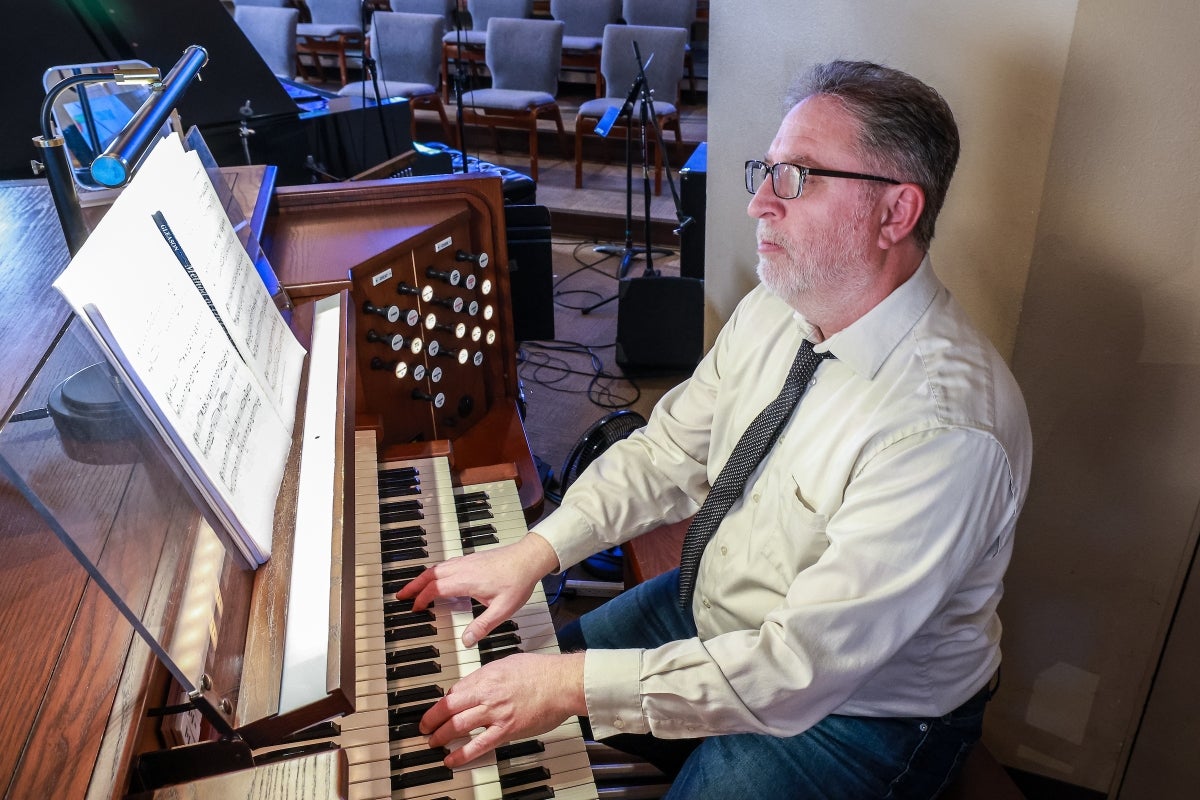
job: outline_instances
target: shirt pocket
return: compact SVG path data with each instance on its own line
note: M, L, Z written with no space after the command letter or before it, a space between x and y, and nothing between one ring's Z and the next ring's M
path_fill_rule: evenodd
M761 556L775 571L783 582L784 587L789 586L799 573L816 563L828 547L829 541L826 531L829 518L817 512L806 501L799 483L794 476L788 476L786 490L782 492L775 512L770 534L762 540Z

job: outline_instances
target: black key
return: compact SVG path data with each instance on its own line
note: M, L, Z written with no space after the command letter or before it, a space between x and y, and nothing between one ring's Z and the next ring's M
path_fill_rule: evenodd
M388 568L383 570L382 576L385 581L390 580L410 580L423 573L426 567L419 565Z
M514 633L507 633L503 634L492 634L480 640L478 645L481 652L492 651L504 647L514 647L520 644L521 640L520 636Z
M384 614L393 614L411 611L413 607L413 600L402 600L392 599L384 602Z
M398 484L393 486L385 487L381 486L379 490L379 497L384 498L409 496L421 494L421 490L419 482L409 484Z
M424 519L423 511L419 510L402 510L400 511L380 512L380 524L387 524Z
M428 645L392 651L386 654L386 663L389 665L396 665L416 661L433 659L440 656L440 652L436 646Z
M385 468L378 471L379 480L389 479L406 478L416 477L419 473L417 468L413 466L405 466L403 467Z
M425 750L411 751L405 753L392 755L390 759L392 770L397 771L427 764L443 761L450 751L442 746Z
M421 547L412 548L398 549L381 553L381 563L388 564L400 563L406 561L428 559L429 556L428 551Z
M389 741L394 742L399 742L406 739L422 736L419 730L418 723L415 722L399 726L389 726Z
M467 537L461 537L462 545L466 548L474 548L482 546L498 544L498 538L493 534L480 534Z
M546 785L536 786L514 792L506 792L501 795L502 800L548 800L556 796L552 787Z
M441 672L440 664L435 661L424 661L410 664L391 667L386 670L386 677L389 681L424 675L436 674Z
M435 613L430 609L419 611L410 611L384 615L384 622L385 626L397 626L436 621Z
M527 784L547 781L551 778L551 774L545 766L536 766L516 771L500 776L500 784L502 788L507 789Z
M402 526L404 527L390 528L385 530L381 530L380 537L381 542L385 541L389 542L414 536L419 536L423 537L427 535L426 530L420 526Z
M495 534L496 530L494 526L489 524L468 526L460 529L460 535L464 537L470 537L487 534Z
M399 726L417 722L421 719L425 712L432 708L436 701L426 702L388 710L389 726Z
M412 625L385 629L385 641L391 642L404 641L412 639L435 636L437 632L436 626L427 624Z
M520 757L545 752L545 745L539 740L535 739L523 741L501 746L496 748L495 753L497 760L507 760Z
M510 647L498 648L491 650L480 650L480 664L487 664L505 657L522 652L517 646Z
M462 512L457 514L457 518L459 522L466 522L481 519L489 519L493 518L491 511L485 509L485 510Z
M389 706L401 705L407 703L440 698L444 696L444 690L436 684L429 685L388 692L387 694Z
M389 581L385 581L383 584L383 596L386 597L392 596L401 590L410 583L412 582L412 579L408 579Z
M397 790L430 784L450 780L453 776L453 771L445 766L438 766L391 776L392 790Z
M423 504L418 500L407 500L380 504L380 512L399 511L423 510Z
M381 535L379 542L380 552L385 553L396 550L417 547L426 547L428 544L428 539L422 530L420 533L408 533L403 535L391 536L387 536Z
M467 492L455 496L455 501L456 505L463 503L468 503L481 501L488 501L489 495L486 491L480 490L475 491Z

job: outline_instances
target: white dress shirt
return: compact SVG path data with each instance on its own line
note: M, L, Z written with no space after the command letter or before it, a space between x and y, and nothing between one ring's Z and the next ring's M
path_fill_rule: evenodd
M933 273L927 257L913 277L859 320L815 347L837 357L823 362L774 448L752 477L703 553L692 606L699 636L648 650L589 650L585 657L585 695L593 734L646 733L669 739L741 732L796 735L831 713L866 716L937 716L953 710L980 689L998 668L1001 627L995 612L1030 474L1031 436L1023 398L1006 364ZM654 528L694 514L746 426L777 394L809 323L761 285L743 299L692 377L663 397L644 428L608 450L572 485L560 508L535 527L567 566Z

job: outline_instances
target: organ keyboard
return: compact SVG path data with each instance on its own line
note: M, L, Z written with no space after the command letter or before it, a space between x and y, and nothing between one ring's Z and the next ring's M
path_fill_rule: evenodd
M479 608L465 598L436 601L427 612L417 612L392 597L398 586L425 567L454 556L515 541L527 530L516 486L509 480L454 488L445 458L385 462L377 472L374 434L360 431L356 438L355 519L356 713L343 718L340 742L349 760L350 799L439 797L504 798L597 798L597 794L577 720L572 719L545 735L510 745L453 773L440 764L445 752L431 751L415 728L422 713L457 681L489 660L515 652L558 652L554 629L540 584L528 603L475 648L463 649L460 636Z

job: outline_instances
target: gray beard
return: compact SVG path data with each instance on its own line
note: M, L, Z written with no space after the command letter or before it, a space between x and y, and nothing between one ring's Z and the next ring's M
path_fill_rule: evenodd
M861 226L870 208L865 206L854 217L843 220L834 230L823 231L810 241L799 245L791 241L780 242L785 251L783 255L769 260L760 257L756 267L758 278L767 288L794 308L808 314L839 303L860 294L870 282L874 271L867 257L865 245L860 242Z

